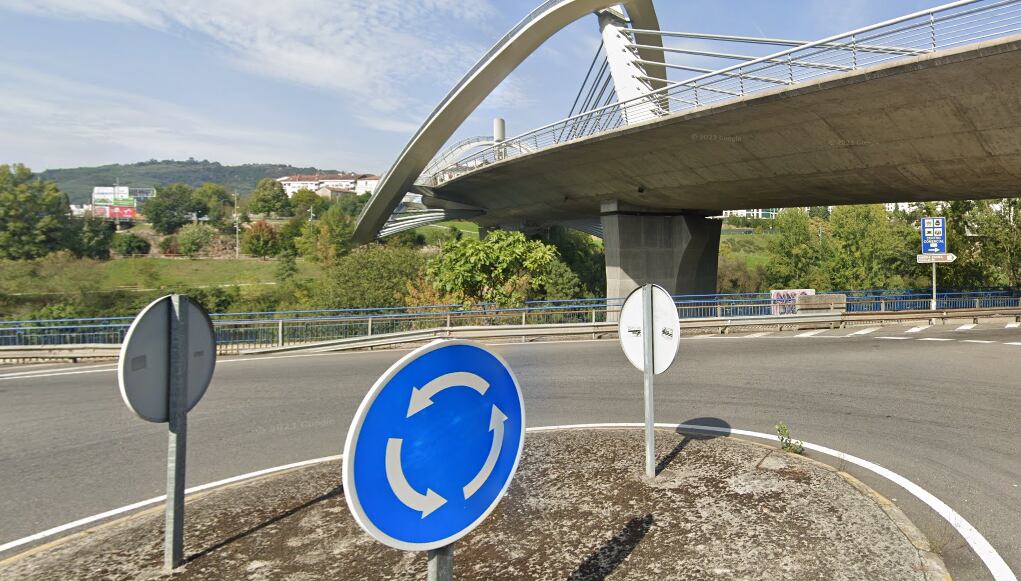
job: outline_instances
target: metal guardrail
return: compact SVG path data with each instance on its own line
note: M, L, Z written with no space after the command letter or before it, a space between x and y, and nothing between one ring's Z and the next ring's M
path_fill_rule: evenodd
M620 307L612 306L602 310L591 308L569 308L540 314L528 309L437 313L425 316L401 316L336 319L288 319L245 321L222 321L214 323L219 353L224 355L314 349L321 347L356 349L413 342L439 337L538 337L551 335L602 334L616 332L615 319ZM985 306L980 299L977 306L956 309L928 310L929 298L910 301L896 299L894 306L916 305L920 308L908 310L878 309L872 311L791 315L747 314L748 306L735 307L678 305L682 329L709 329L723 334L734 328L782 328L791 326L824 324L842 326L875 322L935 319L973 319L1009 316L1021 321L1021 306L1018 298L1010 297L999 305ZM106 344L18 345L0 346L0 361L55 360L115 357L119 342ZM716 313L709 316L682 316L706 312L707 307ZM753 309L769 308L757 303Z
M493 163L611 130L623 119L628 125L661 118L664 113L673 114L746 96L896 60L903 60L944 49L953 48L1021 32L1021 0L962 0L798 46L681 81L668 83L665 87L643 96L593 109L524 133L476 153L419 178L417 184L432 187ZM651 49L670 52L670 49L631 44L632 50Z

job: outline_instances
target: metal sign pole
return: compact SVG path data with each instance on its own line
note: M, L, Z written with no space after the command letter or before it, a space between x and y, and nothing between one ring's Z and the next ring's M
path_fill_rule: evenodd
M932 291L931 310L937 310L937 299L936 276L936 262L932 262Z
M644 387L645 427L646 453L645 458L646 476L651 479L655 477L655 445L654 422L654 378L655 374L654 357L654 347L653 286L649 284L643 287L643 319Z
M186 404L188 367L188 329L187 320L189 304L182 296L174 294L171 298L170 321L170 354L168 402L169 429L167 467L167 491L165 521L164 568L169 571L181 565L183 561L183 539L187 412Z
M427 551L428 565L427 581L453 581L453 543L433 550Z

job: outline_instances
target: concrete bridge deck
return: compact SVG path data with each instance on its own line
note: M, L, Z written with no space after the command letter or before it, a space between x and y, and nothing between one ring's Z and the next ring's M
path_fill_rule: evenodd
M731 209L1017 196L1021 190L1021 34L956 49L951 49L735 99L582 139L495 163L435 187L436 197L486 209L475 221L485 225L537 225L600 215L601 204L611 201L647 209L712 214Z

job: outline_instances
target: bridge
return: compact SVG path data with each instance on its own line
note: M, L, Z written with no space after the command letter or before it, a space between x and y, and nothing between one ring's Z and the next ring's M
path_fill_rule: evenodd
M676 293L715 293L721 211L731 209L1005 197L1018 195L1021 160L1021 0L962 0L815 41L661 30L652 1L550 0L539 6L490 49L440 103L398 157L360 217L354 239L360 243L439 220L467 218L487 228L532 229L559 223L604 237L609 296L622 296L641 283L656 282ZM499 126L492 135L443 146L480 102L535 49L567 24L595 12L602 41L568 117L506 140ZM714 69L667 59L677 55L737 63ZM427 210L407 211L397 205L407 191L421 194ZM755 57L751 47L783 47L777 52ZM706 42L744 48L705 50Z

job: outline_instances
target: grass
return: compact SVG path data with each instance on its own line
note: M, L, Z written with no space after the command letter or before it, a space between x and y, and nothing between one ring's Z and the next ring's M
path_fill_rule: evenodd
M425 237L427 244L437 244L439 240L445 237L451 228L455 228L462 232L463 236L475 238L479 238L479 226L473 222L453 220L455 221L446 221L417 228L415 232Z
M274 260L234 259L215 259L137 258L103 261L64 259L54 257L33 262L0 262L0 270L5 274L0 281L0 292L35 294L59 293L78 290L90 292L165 287L194 287L239 284L273 283L276 264ZM298 260L298 277L313 278L320 274L320 266L308 261Z
M765 266L769 260L767 248L770 235L762 233L752 233L734 232L723 229L721 239L721 245L729 248L735 257L742 259L746 262L749 268L753 269Z

